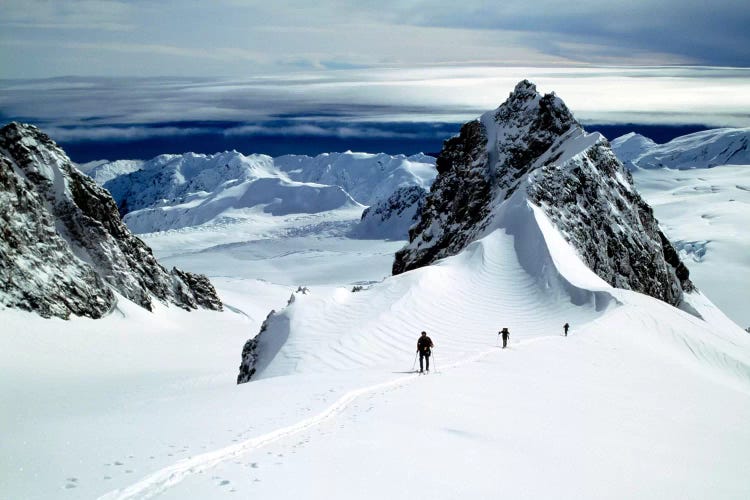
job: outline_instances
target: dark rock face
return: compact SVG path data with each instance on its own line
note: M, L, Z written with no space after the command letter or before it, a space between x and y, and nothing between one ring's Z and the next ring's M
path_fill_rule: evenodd
M242 358L237 379L237 384L245 383L250 381L252 377L256 372L256 366L259 356L259 344L260 336L264 334L268 327L268 323L275 313L275 310L271 310L262 324L258 334L255 337L248 340L243 347L242 354Z
M207 278L174 270L170 274L158 264L149 247L131 233L120 219L117 207L109 193L75 168L62 150L47 136L34 126L12 123L0 129L0 156L2 160L3 194L3 214L14 214L3 219L3 271L13 278L0 284L0 295L6 305L36 311L45 316L53 315L66 318L70 313L97 318L112 308L116 299L111 289L147 309L152 310L152 296L165 303L171 303L185 309L193 309L199 306L221 311L221 303ZM59 273L43 273L28 269L27 259L56 262ZM16 239L25 252L10 252ZM76 298L72 302L58 297Z
M438 175L422 205L419 220L409 231L410 246L397 252L393 268L393 275L426 265L440 258L457 253L466 246L481 227L481 222L488 214L491 189L491 175L487 168L488 158L486 148L487 138L485 128L478 120L463 125L459 135L445 141L443 149L436 163ZM448 232L443 228L452 228Z
M587 135L562 101L553 94L540 95L533 84L525 80L518 84L505 103L496 110L464 125L459 135L446 141L437 161L438 175L420 213L420 221L410 231L410 243L396 254L392 273L397 274L429 264L438 259L459 253L491 223L493 210L521 188L531 204L539 206L592 270L611 285L645 293L674 305L681 303L682 292L694 290L688 271L660 229L651 209L635 190L630 174L615 157L605 139L597 134Z
M114 294L94 270L74 256L66 241L62 239L55 229L54 218L46 211L43 200L28 181L15 173L11 164L6 158L0 157L0 249L0 296L6 306L36 311L43 317L67 317L70 313L98 318L107 313L115 301Z
M635 190L630 172L618 161L603 139L569 161L565 170L549 165L537 170L530 179L527 191L530 200L541 208L569 243L573 245L589 268L614 287L636 290L676 306L682 301L682 292L694 290L687 268L680 260L677 253L661 231L650 207Z

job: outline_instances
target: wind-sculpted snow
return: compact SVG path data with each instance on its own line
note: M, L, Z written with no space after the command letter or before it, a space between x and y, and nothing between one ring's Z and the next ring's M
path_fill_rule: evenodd
M3 237L0 241L3 251L2 267L4 278L0 284L0 297L5 305L36 311L45 316L58 316L67 318L70 313L98 318L114 306L116 299L110 288L150 311L153 297L189 310L199 306L221 310L221 303L209 281L203 277L175 270L169 273L159 265L149 248L129 231L120 219L116 206L109 193L75 168L62 150L48 137L33 126L11 123L0 130L0 158L2 166Z
M521 337L533 336L557 330L571 314L586 322L598 316L615 302L608 285L579 262L575 283L558 272L534 212L523 197L517 196L499 210L497 221L501 227L471 244L462 252L437 264L389 278L356 292L349 287L323 292L297 293L286 308L269 316L258 335L248 341L244 349L238 382L299 372L374 366L395 355L409 359L418 332L425 330L441 340L439 346L440 359L456 359L491 340L501 326L508 326Z
M396 254L392 273L397 274L430 264L441 258L457 254L496 225L497 210L520 190L529 203L540 207L594 272L612 286L640 291L675 305L681 304L683 291L694 290L686 268L658 226L651 209L633 188L631 176L610 150L607 141L599 134L586 134L562 101L553 94L540 95L533 84L523 80L516 87L506 102L498 108L463 126L459 135L446 141L437 162L438 175L422 208L419 221L410 231L410 243Z
M750 165L750 128L724 128L704 131L678 137L664 144L657 144L649 139L634 133L627 134L612 141L612 149L621 161L631 169L636 168L648 169L663 168L680 169L709 168L722 165Z
M259 210L272 215L309 214L382 202L400 188L414 186L427 188L435 177L434 158L420 154L414 156L356 153L334 153L315 156L283 156L275 159L264 155L245 155L232 151L210 155L188 153L181 155L162 155L140 165L136 171L117 176L106 182L105 187L110 190L127 225L137 233L174 229L239 218L248 211ZM115 163L92 166L91 173L105 178L109 170L136 168L131 164L114 165Z

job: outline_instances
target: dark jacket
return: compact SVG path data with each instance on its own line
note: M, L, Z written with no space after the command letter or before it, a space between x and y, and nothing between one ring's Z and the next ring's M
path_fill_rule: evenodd
M417 350L424 354L429 354L432 347L434 347L433 343L429 336L420 336L417 343Z

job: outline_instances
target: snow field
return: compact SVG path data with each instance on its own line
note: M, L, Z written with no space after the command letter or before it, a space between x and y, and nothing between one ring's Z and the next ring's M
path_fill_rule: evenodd
M750 462L742 444L750 441L745 422L749 414L747 395L715 384L657 355L648 355L629 333L582 327L567 338L555 337L516 342L509 350L496 349L493 354L436 375L423 376L409 383L361 396L335 418L232 461L224 461L213 470L211 480L193 474L163 498L180 498L189 493L202 497L238 495L299 498L514 498L744 498L749 491L743 474Z
M637 188L652 207L662 227L685 262L695 283L722 311L743 328L750 326L750 311L747 307L750 292L750 236L747 231L750 209L750 165L724 165L717 168L685 170L636 170L633 174Z

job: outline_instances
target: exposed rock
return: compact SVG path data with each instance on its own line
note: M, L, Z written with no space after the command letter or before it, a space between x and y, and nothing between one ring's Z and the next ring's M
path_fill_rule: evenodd
M525 80L518 84L505 103L495 110L463 126L459 135L446 141L437 162L438 175L420 213L420 221L410 230L410 243L396 254L392 273L397 274L429 264L438 259L457 254L481 234L493 221L493 210L519 189L524 189L529 203L539 206L592 270L611 285L645 293L677 306L682 301L682 292L693 290L688 271L667 239L661 232L651 209L635 190L630 174L613 154L607 141L600 134L586 134L560 98L552 94L540 95L533 84Z
M122 222L114 201L107 191L76 169L62 150L47 136L31 125L12 123L0 129L0 158L2 165L2 211L3 215L2 270L7 277L0 285L0 298L5 305L36 311L45 316L52 315L67 318L70 313L98 318L113 307L116 299L111 289L147 309L152 310L152 298L187 309L202 307L221 310L221 303L207 278L174 270L171 274L158 264L149 247L131 233ZM30 267L31 261L45 264Z
M409 228L419 220L418 216L427 194L425 189L417 185L412 185L399 188L387 198L365 209L358 224L353 229L350 235L364 239L406 239Z
M239 368L239 373L237 379L237 384L248 383L256 371L256 367L259 357L259 344L261 335L267 330L269 322L276 312L272 309L261 326L259 333L254 337L248 340L243 347L241 364Z

